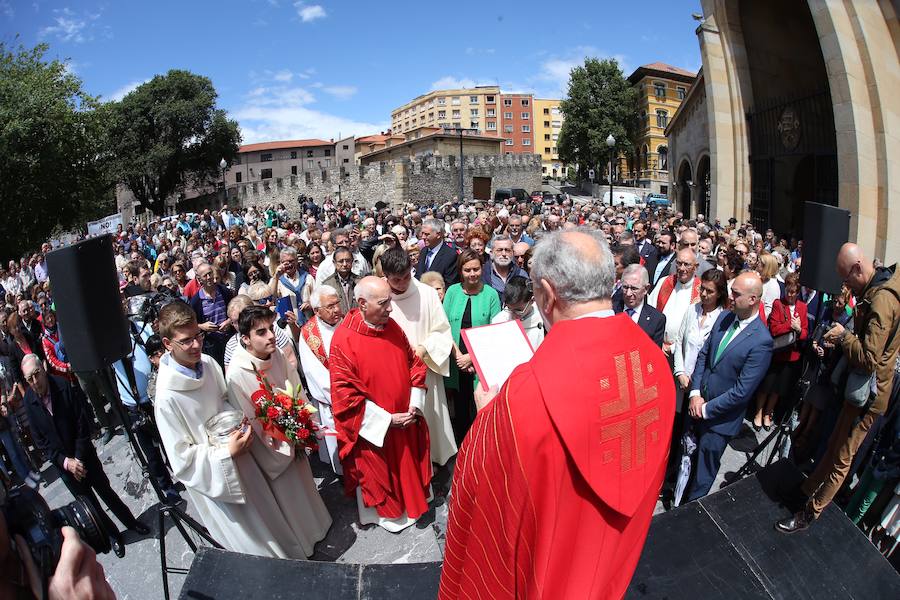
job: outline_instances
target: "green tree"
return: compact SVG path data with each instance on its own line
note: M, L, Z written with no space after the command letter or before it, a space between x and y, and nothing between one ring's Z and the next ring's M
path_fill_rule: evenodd
M84 92L81 80L70 72L62 61L43 59L49 47L43 44L30 49L20 46L12 51L0 42L0 153L4 158L0 171L0 256L13 256L35 248L48 238L52 231L83 227L84 221L100 216L114 207L113 188L108 169L103 112L95 99Z
M209 79L183 70L171 70L165 75L156 77L132 91L119 102L112 103L110 133L114 170L117 179L125 185L142 205L158 215L163 213L165 199L187 187L205 185L216 182L220 174L219 163L223 157L229 164L236 156L241 141L237 122L227 119L224 111L216 108L217 93Z
M608 165L610 151L605 141L611 133L616 140L616 152L620 155L633 153L638 121L638 92L626 79L616 59L606 59L586 58L583 66L573 68L570 75L567 97L560 104L565 118L561 130L558 146L560 159L566 163L579 165L579 177L585 180L589 168L597 169L596 181L606 177L604 165Z

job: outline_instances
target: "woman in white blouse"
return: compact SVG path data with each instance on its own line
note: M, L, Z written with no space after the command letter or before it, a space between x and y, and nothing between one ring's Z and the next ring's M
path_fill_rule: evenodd
M773 308L774 301L782 297L781 287L776 277L778 273L779 265L779 261L777 257L770 253L765 253L759 256L757 270L763 283L762 301L764 305L765 316L767 320Z
M701 276L700 301L689 308L686 312L673 344L674 373L680 394L679 401L683 396L684 392L690 389L690 382L700 350L710 333L715 322L719 316L728 297L726 277L724 273L716 269L710 269Z

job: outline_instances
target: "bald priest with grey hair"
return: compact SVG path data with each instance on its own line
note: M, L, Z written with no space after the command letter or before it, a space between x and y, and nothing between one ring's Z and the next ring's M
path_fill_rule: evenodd
M461 447L456 464L450 507L440 598L496 598L496 590L516 590L521 597L557 596L563 598L615 598L623 596L636 567L664 476L674 414L674 385L664 353L626 314L613 314L611 298L615 275L614 261L602 232L581 228L549 232L535 244L532 271L535 304L546 324L547 336L530 361L516 368L499 391L476 391L476 402L481 409Z

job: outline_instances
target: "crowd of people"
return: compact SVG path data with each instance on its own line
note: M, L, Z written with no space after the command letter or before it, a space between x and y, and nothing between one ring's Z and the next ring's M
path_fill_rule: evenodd
M899 275L869 259L852 243L842 248L836 267L845 287L835 296L800 285L803 242L730 219L726 224L663 209L610 207L561 195L553 202L449 202L367 210L331 200L303 202L291 216L283 206L230 208L119 226L113 241L123 303L138 342L114 371L130 426L153 416L144 438L152 473L168 502L181 503L184 489L211 534L228 549L266 556L307 559L332 524L303 453L261 427L251 401L262 379L300 384L318 412L318 458L343 479L346 493L356 499L360 522L399 532L427 512L435 469L455 466L454 481L466 481L452 500L442 598L460 598L465 569L479 569L471 537L486 525L467 510L492 490L475 473L490 473L490 444L524 439L513 395L547 394L544 369L591 371L584 354L606 365L624 335L655 369L627 368L635 390L653 388L659 443L657 489L627 501L610 499L594 473L568 493L580 499L591 492L621 514L650 505L629 538L642 540L658 498L667 508L709 494L719 474L721 458L731 439L794 419L790 457L811 475L804 485L808 506L775 526L787 534L807 528L835 496L884 549L896 542L900 523L900 424L895 400L900 309ZM72 370L58 326L45 255L52 249L46 244L0 270L0 379L2 466L11 478L38 489L45 458L59 470L71 491L100 498L126 528L146 532L111 489L88 438L107 443L121 425L111 411L109 377ZM481 386L475 363L461 330L519 319L536 354L530 375L516 371L499 396ZM244 412L246 421L221 444L213 443L206 423L228 408ZM865 404L849 405L844 391L860 372L870 375ZM535 419L546 425L529 443L550 445L547 421L572 418L549 407ZM152 294L168 298L154 321L142 321ZM549 584L558 572L550 568L528 585ZM616 317L593 332L585 317ZM502 441L481 439L489 421ZM529 509L568 511L570 506L533 505ZM539 458L521 458L525 474ZM564 425L559 428L561 444L569 443ZM629 326L647 335L629 338ZM624 357L612 374L625 372Z

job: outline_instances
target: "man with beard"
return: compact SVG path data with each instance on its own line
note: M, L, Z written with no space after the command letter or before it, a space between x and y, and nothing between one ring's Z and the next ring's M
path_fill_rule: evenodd
M336 250L343 247L351 252L352 260L351 270L357 279L361 278L371 273L371 269L369 264L360 252L351 248L350 232L346 229L336 229L330 233ZM322 285L336 270L335 259L333 254L328 254L316 270L315 285Z
M465 241L467 226L462 220L455 220L451 223L450 230L451 239L450 246L459 253L466 248Z
M513 262L513 242L507 234L495 236L492 249L492 257L483 272L484 281L496 291L502 300L506 284L511 277L518 276L529 279L528 273Z
M651 286L655 287L659 281L667 276L671 273L675 256L675 236L673 232L669 230L663 230L656 237L655 241L656 253L649 258L645 258L645 265L650 276L650 280Z
M399 248L393 248L386 251L381 258L382 271L392 293L392 308L391 317L402 329L416 354L428 368L426 376L426 395L423 413L429 431L431 458L433 463L444 465L457 451L442 377L449 376L449 363L453 345L449 321L435 289L413 278L411 274L412 266L408 253Z
M330 465L336 474L343 475L338 452L337 439L332 411L331 388L329 369L329 359L331 344L335 330L344 316L337 290L328 285L324 284L314 289L310 299L315 315L301 328L298 349L299 358L307 384L307 388L310 398L318 409L319 422L323 429L324 436L319 446L319 457L322 462Z
M514 245L515 244L523 242L532 247L535 243L533 239L524 232L523 227L522 217L518 215L514 214L509 216L507 227L507 232Z

